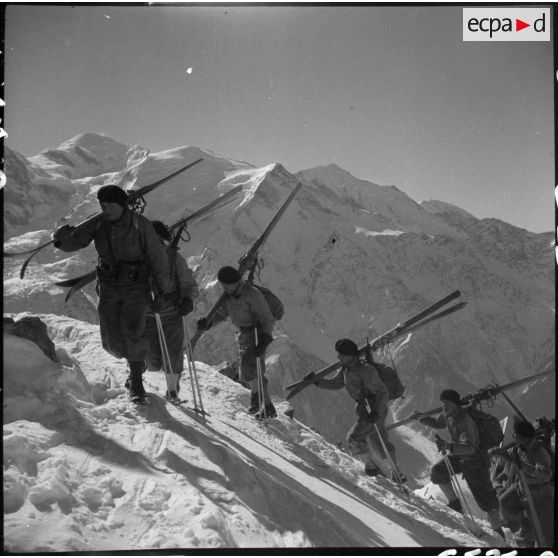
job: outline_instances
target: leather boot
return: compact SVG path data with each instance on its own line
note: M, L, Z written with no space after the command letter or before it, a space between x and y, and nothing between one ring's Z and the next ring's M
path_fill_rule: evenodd
M250 414L256 414L259 410L259 393L257 392L251 392L250 397L250 405L247 411Z
M448 502L447 506L456 511L459 513L463 514L463 511L462 506L460 501L457 498Z
M146 368L144 361L129 361L130 369L130 395L132 398L137 397L145 397L145 391L143 386L142 375Z

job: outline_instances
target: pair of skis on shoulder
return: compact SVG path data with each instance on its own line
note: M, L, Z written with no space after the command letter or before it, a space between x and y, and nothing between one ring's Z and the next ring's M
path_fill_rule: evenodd
M463 301L456 304L437 313L442 307L458 298L462 294L457 290L429 306L413 316L377 338L370 343L363 346L358 349L359 356L365 356L368 349L375 351L387 345L398 338L408 334L429 323L441 318L449 315L465 307L467 302ZM292 398L317 380L326 376L337 370L341 366L338 361L328 366L317 372L310 378L305 378L284 387L288 392L286 399Z
M192 214L180 220L169 227L169 231L172 235L176 229L177 230L185 228L187 224L191 224L201 219L206 217L218 209L229 203L242 192L242 186L238 186L219 197ZM93 270L83 275L73 278L57 282L54 285L65 288L69 288L65 298L65 302L78 291L96 279L96 270Z
M504 392L512 389L541 379L546 376L555 375L555 367L552 367L533 375L510 382L506 384L499 385L495 383L479 390L476 392L468 394L462 397L460 401L461 406L480 403L482 401L489 401L495 398L497 394L502 394L507 401L508 399ZM386 426L386 430L390 430L407 424L442 412L442 406L422 412L416 412L406 418Z
M154 183L132 191L127 192L129 205L140 202L144 203L143 196L151 192L174 177L188 169L204 159L200 158L193 162L174 172L162 179ZM20 279L23 279L26 270L32 258L43 249L53 244L57 241L53 239L32 249L18 252L4 252L3 257L17 257L30 254L24 262L20 271ZM102 217L103 213L99 212L74 227L74 230L94 223ZM127 169L125 174L129 172L133 167ZM143 160L133 166L138 166Z

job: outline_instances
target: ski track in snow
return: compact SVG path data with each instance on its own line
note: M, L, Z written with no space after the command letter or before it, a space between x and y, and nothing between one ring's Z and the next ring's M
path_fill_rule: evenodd
M205 407L210 414L205 423L186 404L177 409L162 398L166 385L162 373L147 373L145 384L149 394L148 403L139 407L130 402L123 386L125 366L102 351L97 326L63 317L42 314L63 365L51 363L32 342L5 335L5 350L16 350L18 342L28 346L29 355L11 363L5 373L9 382L4 405L18 407L25 417L4 424L5 502L5 545L12 552L225 548L333 547L484 546L492 537L479 541L463 530L462 519L439 503L428 502L413 493L407 501L390 481L365 477L360 462L322 439L320 435L280 412L287 404L278 402L279 417L262 425L244 412L249 393L203 363L196 363ZM41 393L9 387L11 379L55 367L57 376L50 372L49 389ZM191 401L188 377L182 380L183 395Z

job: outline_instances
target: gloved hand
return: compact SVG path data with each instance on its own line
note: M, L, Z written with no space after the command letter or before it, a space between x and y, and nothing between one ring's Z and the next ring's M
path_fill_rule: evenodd
M56 230L53 234L52 238L53 238L55 247L59 247L62 243L64 239L71 235L75 228L70 225L64 225Z
M189 297L185 296L179 301L178 306L178 312L181 316L185 316L192 312L193 308L193 303L191 299Z
M421 420L417 418L420 416L421 412L417 410L413 410L410 415L409 418L410 419L415 419Z
M210 322L205 318L202 318L197 321L197 329L201 331L206 331L208 330L212 327L212 323Z
M447 451L449 448L451 444L437 435L435 436L435 440L437 447L438 451Z
M151 304L151 309L154 313L158 313L162 310L165 305L165 303L166 293L159 293L157 294L156 294L154 299Z
M368 411L369 422L374 423L376 423L377 422L379 418L379 414L374 409L370 409L372 410Z
M254 354L257 358L261 357L264 353L266 349L273 340L273 337L269 334L265 332L262 332L258 334L259 341L257 345L254 349Z

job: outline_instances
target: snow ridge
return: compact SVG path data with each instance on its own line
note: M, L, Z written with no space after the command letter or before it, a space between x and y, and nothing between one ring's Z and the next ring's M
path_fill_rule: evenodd
M14 357L5 362L5 402L4 453L5 549L11 552L62 552L218 548L292 548L317 547L477 546L496 542L488 532L483 542L463 531L459 517L441 504L412 495L407 502L389 481L365 477L361 472L362 465L304 425L282 414L264 427L243 411L249 394L243 388L202 363L197 363L204 405L210 415L204 423L187 407L176 408L164 400L165 381L161 373L147 373L148 404L138 408L129 401L122 384L125 377L122 365L103 351L95 326L54 315L41 315L56 344L59 364L52 363L33 342L7 334L4 338L5 353ZM278 403L281 412L286 404Z

